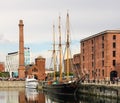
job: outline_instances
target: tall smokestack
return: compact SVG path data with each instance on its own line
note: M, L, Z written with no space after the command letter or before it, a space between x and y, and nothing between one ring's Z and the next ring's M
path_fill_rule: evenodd
M23 20L20 20L19 23L19 67L18 72L19 78L25 78L25 72L24 59L24 35L23 31L24 33L23 26L24 28Z

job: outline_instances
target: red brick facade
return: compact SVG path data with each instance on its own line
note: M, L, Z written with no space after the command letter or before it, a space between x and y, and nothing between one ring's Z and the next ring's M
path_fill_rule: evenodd
M35 64L33 64L26 66L26 75L31 75L31 74L36 76L38 79L39 80L44 80L46 76L45 73L45 58L39 57L35 59Z
M74 54L73 57L73 68L74 72L77 77L81 74L81 72L80 69L81 71L80 67L80 63L81 65L80 60L81 60L80 57L80 53L78 54Z
M5 66L3 62L0 62L0 72L4 72L5 70Z
M89 75L89 79L94 80L92 79L98 80L105 79L109 80L113 78L114 77L120 77L120 30L108 30L89 37L82 40L81 41L81 71L87 71Z

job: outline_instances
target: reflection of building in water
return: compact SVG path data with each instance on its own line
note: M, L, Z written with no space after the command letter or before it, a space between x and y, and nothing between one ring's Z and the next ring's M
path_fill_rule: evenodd
M19 91L18 90L14 90L9 88L1 88L0 91L0 103L19 103L18 94L19 96ZM26 102L21 102L24 103Z
M30 89L26 88L25 97L27 103L35 102L36 103L45 103L45 98L43 94L38 93L37 89Z
M25 96L26 96L27 101L38 101L38 97L37 99L38 95L37 89L32 89L26 88Z
M45 98L44 94L39 92L38 94L37 90L34 89L32 90L27 91L29 90L26 91L24 88L0 88L0 103L45 103Z
M19 91L19 103L27 103L25 99L25 91L23 90L21 91Z
M47 103L45 101L45 97L41 92L39 95L39 102L37 103Z

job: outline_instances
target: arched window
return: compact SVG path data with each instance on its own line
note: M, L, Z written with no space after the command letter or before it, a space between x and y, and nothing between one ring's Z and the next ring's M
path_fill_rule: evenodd
M33 68L32 70L33 72L37 72L39 71L35 68Z

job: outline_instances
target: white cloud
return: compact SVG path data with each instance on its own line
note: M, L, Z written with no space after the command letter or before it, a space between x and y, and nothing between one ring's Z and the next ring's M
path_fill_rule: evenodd
M24 31L25 45L29 46L32 51L34 57L38 55L43 55L43 57L47 57L51 56L47 54L50 54L46 52L48 47L48 51L52 46L52 26L54 22L56 26L56 35L58 35L58 18L59 14L61 15L62 33L63 39L65 34L66 13L68 9L70 16L71 35L71 39L74 40L72 47L73 52L75 53L79 52L79 41L84 38L91 35L98 33L107 29L115 29L120 28L119 20L120 16L119 9L120 11L120 0L91 0L93 1L85 0L3 0L1 1L0 2L0 8L1 6L0 13L1 13L0 20L0 52L1 50L0 56L4 56L6 54L11 51L17 51L18 49L17 44L18 46L19 38L19 29L18 24L20 19L23 19L24 25ZM10 44L10 46L7 45Z

